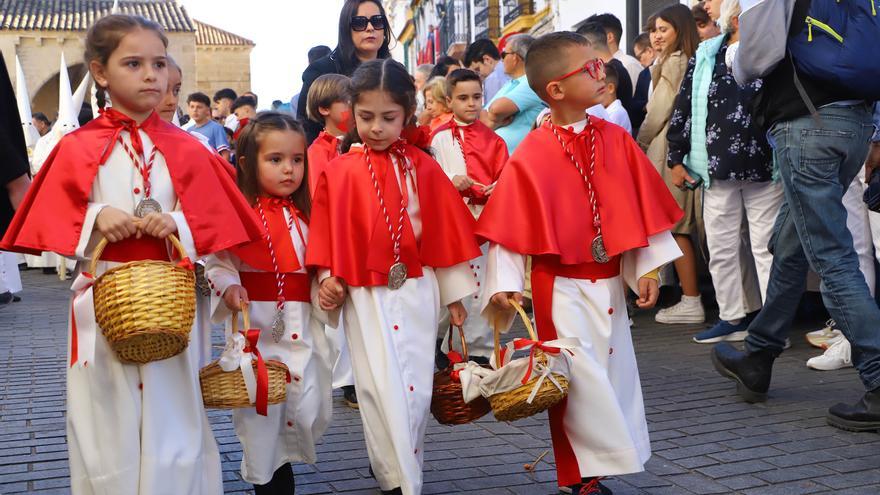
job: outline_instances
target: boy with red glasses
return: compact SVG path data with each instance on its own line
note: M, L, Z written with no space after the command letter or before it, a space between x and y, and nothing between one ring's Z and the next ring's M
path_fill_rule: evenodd
M638 373L629 327L623 281L639 294L638 307L651 308L658 298L657 270L682 255L668 230L683 216L655 168L624 129L584 113L599 102L605 89L603 64L583 36L561 31L543 36L531 45L525 65L530 86L551 108L551 118L524 139L504 168L496 187L479 220L477 235L490 242L483 295L483 316L509 327L512 317L510 299L521 300L526 256L532 256L533 307L540 341L577 337L583 345L573 350L568 398L549 410L549 417L559 486L571 486L575 495L611 493L598 481L601 477L642 471L651 451Z

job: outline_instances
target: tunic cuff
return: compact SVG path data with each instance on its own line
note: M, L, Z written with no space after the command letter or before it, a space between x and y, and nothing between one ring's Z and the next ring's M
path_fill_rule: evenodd
M102 237L100 233L94 231L96 218L102 209L109 205L101 203L89 203L84 219L79 241L75 251L75 255L78 260L85 261L89 260L95 247Z
M514 317L513 313L499 313L491 303L492 296L501 292L523 292L525 276L525 256L511 251L498 244L491 243L487 255L486 273L484 285L481 295L481 315L488 320L490 326L496 324L496 318L500 318L497 322L501 327L502 331L506 332L510 328Z
M638 294L638 278L649 274L658 268L682 256L681 252L670 231L665 231L648 237L649 246L632 250L623 253L621 275L628 286Z
M477 287L473 272L469 267L469 262L464 262L450 267L434 269L438 284L441 304L445 306L461 300L477 292Z
M211 320L215 323L221 323L227 319L232 313L227 307L223 298L225 292L231 285L241 285L239 274L229 255L224 252L208 256L206 259L206 276L211 287Z
M194 242L191 231L188 226L188 224L182 211L173 211L168 213L174 221L177 227L177 231L175 234L178 238L186 251L185 256L188 256L192 260L198 259L198 254L195 249ZM171 251L170 245L168 250Z

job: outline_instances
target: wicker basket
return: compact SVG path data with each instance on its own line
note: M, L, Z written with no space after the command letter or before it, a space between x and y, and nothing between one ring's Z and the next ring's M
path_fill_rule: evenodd
M491 408L487 400L481 396L469 402L464 402L461 383L453 377L453 367L454 363L450 362L450 365L434 374L432 402L430 408L431 412L440 424L451 425L467 424L487 414ZM463 362L468 362L468 352L467 345L462 327L457 327L462 344ZM448 339L450 352L452 350L452 336L453 328L451 324Z
M188 344L195 313L195 276L192 270L167 261L144 260L126 263L108 270L98 277L93 288L96 320L103 334L120 361L140 364L170 358L184 351ZM90 266L90 273L96 273L97 264L108 241L103 238L96 247ZM169 238L180 255L185 256L185 249L173 234Z
M552 407L566 397L569 383L566 376L556 373L551 373L562 389L561 391L551 380L544 380L531 403L526 402L539 378L535 375L527 383L507 392L498 393L488 397L494 416L500 421L513 421L532 416ZM520 305L511 298L510 302L522 319L533 341L538 339L530 320ZM496 324L494 329L495 339L495 363L501 363L500 350L500 326ZM541 349L535 349L535 360L546 366L549 362L546 355Z
M200 370L199 374L201 391L205 408L222 409L248 408L254 406L249 399L242 371L238 369L228 372L224 371L219 364L219 360L215 360ZM286 391L289 373L286 365L278 361L266 359L265 363L268 373L268 405L283 403L286 399ZM249 315L247 305L243 305L242 312L245 328L250 328ZM238 333L238 313L234 313L232 319L232 333ZM255 375L257 374L257 359L252 362Z

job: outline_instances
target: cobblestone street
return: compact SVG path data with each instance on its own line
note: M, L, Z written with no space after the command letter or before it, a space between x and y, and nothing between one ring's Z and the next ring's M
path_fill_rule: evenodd
M793 347L776 362L769 402L758 405L745 404L735 396L733 384L715 373L708 358L709 347L690 342L695 327L655 325L650 313L637 315L634 333L654 450L647 472L606 480L616 495L655 494L797 494L820 493L877 495L880 491L880 435L847 433L825 425L825 409L837 401L854 401L862 394L860 382L852 369L829 372L808 371L803 362L817 352L805 343L803 327L792 335ZM21 302L0 307L0 494L20 493L69 494L64 412L65 404L64 375L69 284L34 270L21 273L25 287ZM531 474L522 467L551 446L545 415L510 424L496 422L490 415L469 426L447 427L432 423L426 439L425 494L557 494L551 453ZM297 494L340 493L376 494L376 482L370 477L359 416L336 395L333 423L320 446L317 466L295 465ZM226 494L244 494L251 487L238 476L241 452L227 412L211 411L210 415L222 455Z

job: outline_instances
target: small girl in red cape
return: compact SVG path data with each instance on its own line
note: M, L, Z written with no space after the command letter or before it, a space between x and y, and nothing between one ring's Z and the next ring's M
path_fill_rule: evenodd
M139 17L112 14L97 21L87 34L85 60L98 88L99 105L112 99L113 109L104 108L98 118L61 139L38 174L2 242L3 249L24 252L50 251L88 261L102 236L110 241L94 274L80 272L73 286L74 296L71 309L70 364L67 374L67 417L71 488L73 494L110 493L222 493L222 480L218 450L202 402L193 345L174 357L141 365L121 363L97 327L91 293L91 280L119 263L149 259L170 260L171 254L165 238L174 233L186 248L181 255L192 259L259 238L261 229L246 201L236 189L231 167L154 112L167 90L167 39L159 25Z
M288 115L274 112L263 112L252 118L242 130L237 141L238 184L268 234L266 238L210 256L207 261L207 276L214 290L212 297L212 319L231 328L230 313L248 305L251 325L257 332L249 331L263 359L280 361L287 366L291 378L284 403L266 406L257 400L255 408L242 408L233 410L233 423L244 452L241 462L241 478L254 484L255 494L294 493L294 478L291 462L298 461L312 463L316 461L315 445L328 426L331 414L331 392L329 351L323 327L313 316L310 302L311 280L303 265L309 231L308 218L310 207L305 135L301 125ZM224 369L238 369L243 362L249 368L250 357L242 354L245 336L230 334L220 362Z
M612 493L598 481L602 477L642 471L651 451L638 372L627 315L623 281L639 294L638 307L651 308L658 298L657 270L681 255L670 231L682 214L656 170L627 132L621 128L586 114L605 90L603 62L582 36L567 31L545 35L531 45L525 65L530 87L549 105L552 117L524 139L508 162L480 218L476 234L490 242L482 315L509 327L513 315L509 299L521 300L525 273L525 256L532 256L531 276L535 319L539 339L577 338L582 344L573 351L568 397L548 411L559 486L570 486L574 495L595 495Z
M476 285L467 262L480 254L473 234L473 218L437 162L421 150L400 138L416 107L414 81L401 64L390 59L365 62L353 74L351 84L353 110L359 144L332 162L318 180L313 204L306 264L318 270L318 303L326 310L341 308L372 471L384 493L420 494L422 485L423 443L431 399L434 367L433 352L441 306L449 307L452 323L462 325L467 314L460 301L476 292Z

